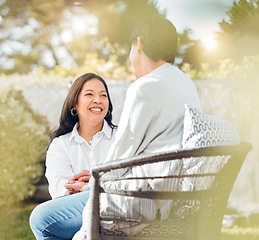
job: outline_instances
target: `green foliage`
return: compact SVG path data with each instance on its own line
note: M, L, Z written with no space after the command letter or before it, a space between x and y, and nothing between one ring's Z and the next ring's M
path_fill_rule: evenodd
M232 228L223 228L221 232L222 232L222 236L221 239L224 240L257 240L259 236L259 230L258 226L256 227L238 227L236 226Z
M152 16L160 14L153 1L147 0L130 0L132 1L124 0L109 0L111 1L101 0L97 1L93 0L89 0L81 3L80 7L85 11L85 15L92 14L98 18L97 35L91 35L87 33L83 36L78 36L70 43L68 45L69 52L72 53L73 59L80 68L84 63L85 55L93 52L97 53L98 60L108 57L112 52L108 51L112 48L107 49L107 44L110 44L117 55L117 61L121 64L125 64L127 61L129 52L131 45L130 40L132 32L139 23Z
M235 79L258 78L259 76L259 55L255 56L250 56L244 57L242 62L239 64L235 63L235 61L231 59L228 59L220 61L219 67L213 68L207 63L205 63L201 65L201 70L197 70L193 69L191 65L187 63L183 64L182 70L189 75L191 79L204 79L202 80L211 79Z
M27 106L20 91L11 90L8 94L3 94L0 100L0 143L2 151L0 157L0 206L13 204L32 196L35 190L35 185L39 180L43 173L43 167L41 163L42 158L44 155L44 149L47 145L49 140L49 131L45 122L41 120L39 116L35 115Z
M193 69L198 70L202 69L201 68L201 63L207 61L207 57L205 53L205 49L202 45L202 43L198 40L192 40L190 36L192 33L191 29L185 29L182 33L178 33L179 42L178 45L178 53L176 57L178 61L177 65L181 68L184 63L187 63L191 65ZM179 62L180 59L181 62Z
M38 69L36 74L40 76L45 75L52 76L52 78L57 77L64 78L73 77L72 81L79 76L88 72L92 72L98 74L103 77L107 81L126 81L135 79L132 67L129 60L124 64L120 64L118 59L119 57L118 52L121 50L117 44L113 45L106 39L101 41L105 48L109 53L106 58L102 58L98 56L98 52L91 52L84 55L84 63L80 66L76 66L72 65L71 67L67 68L59 65L48 71L42 67Z
M25 205L25 203L18 206L13 206L9 208L1 209L0 220L0 239L3 240L35 240L35 238L29 226L29 217L31 212L34 207L36 207L36 204L26 203Z
M223 20L220 24L221 31L218 34L217 40L218 40L217 59L231 58L240 62L244 56L253 55L258 54L259 50L259 27L258 29L259 21L259 0L238 0L233 2L233 5L229 11L226 12L229 17L229 21Z
M99 40L107 36L112 44L117 43L123 48L129 51L130 45L130 38L133 31L137 25L146 19L152 16L160 14L158 10L155 6L153 2L149 0L130 0L132 1L124 0L117 1L100 1L99 7L97 3L95 8L98 13L102 16L99 20L98 30L98 34ZM96 3L96 1L92 0L93 1Z
M222 23L221 27L222 27L223 30L228 27L231 32L229 32L240 36L241 36L245 35L252 40L255 37L259 38L259 32L258 28L259 20L259 1L257 0L239 0L234 2L232 7L227 13L230 18L229 22Z
M119 62L124 64L127 60L128 54L130 47L130 36L136 25L148 17L158 14L160 13L153 2L148 0L108 0L96 0L80 1L79 5L75 1L59 0L47 0L43 1L37 0L21 0L19 1L8 0L4 1L0 1L0 23L3 33L0 39L0 49L3 48L4 64L2 62L3 69L0 68L0 73L11 74L16 72L23 73L27 73L39 66L43 65L48 68L73 62L78 66L82 66L85 53L97 52L100 59L107 56L111 53L106 51L106 46L102 44L102 39L106 38L114 46L120 44L116 47ZM74 18L84 18L87 22L86 31L77 31L75 28ZM96 24L91 23L91 16L98 20ZM90 33L89 28L97 28L95 33ZM68 40L66 37L68 32L70 35ZM12 46L6 49L5 45ZM75 27L79 29L80 25ZM81 29L86 28L83 25Z
M60 22L61 22L65 5L65 0L58 0L54 1L50 0L45 0L44 2L37 0L21 0L19 1L8 0L0 2L1 21L2 25L1 27L2 33L1 40L5 65L3 64L3 69L0 68L0 72L8 74L17 72L22 73L29 73L37 64L41 64L45 53L49 53L55 63L58 64L58 60L52 42L54 37L61 34ZM6 45L11 47L6 48Z

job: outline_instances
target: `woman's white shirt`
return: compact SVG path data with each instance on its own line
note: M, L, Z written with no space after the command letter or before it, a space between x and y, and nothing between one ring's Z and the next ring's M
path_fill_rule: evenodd
M77 129L79 124L76 124L71 132L56 138L54 138L48 149L46 157L46 171L45 175L49 183L49 191L52 198L54 198L65 195L66 189L64 186L74 175L79 173L82 170L91 170L91 168L104 162L113 139L114 134L116 130L111 128L105 120L104 122L102 131L98 132L92 139L91 145L89 145L87 141L79 135Z

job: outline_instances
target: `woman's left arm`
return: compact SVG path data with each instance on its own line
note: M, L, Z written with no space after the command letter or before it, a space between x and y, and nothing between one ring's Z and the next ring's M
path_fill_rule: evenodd
M70 163L69 158L68 150L62 140L58 138L55 138L50 145L50 146L47 152L46 161L46 172L45 174L49 184L49 191L52 198L56 198L57 197L62 196L66 193L67 189L64 187L67 183L75 174Z

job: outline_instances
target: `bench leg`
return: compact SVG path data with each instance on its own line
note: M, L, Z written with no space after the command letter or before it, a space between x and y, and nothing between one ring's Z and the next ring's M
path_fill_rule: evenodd
M93 182L93 184L90 191L90 197L88 201L90 201L89 204L90 205L89 208L90 209L89 214L87 217L88 218L87 225L87 239L92 240L98 240L100 239L99 232L100 223L99 208L99 176L97 175L93 176L92 174Z

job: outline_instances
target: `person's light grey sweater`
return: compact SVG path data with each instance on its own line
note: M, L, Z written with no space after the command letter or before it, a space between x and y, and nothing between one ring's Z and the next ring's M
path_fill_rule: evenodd
M200 100L195 85L189 77L176 67L168 63L166 63L157 68L145 76L140 78L130 85L127 92L123 109L114 141L109 150L106 162L142 154L153 153L175 150L181 147L185 108L185 104L189 104L197 109L202 110ZM101 215L105 217L118 217L146 219L153 220L159 210L162 219L166 219L170 211L171 201L167 200L153 200L139 199L128 197L124 198L116 195L101 194L100 207ZM134 190L138 189L147 190L170 190L176 182L169 180L151 180L139 181L129 184L129 181L106 181L111 175L106 173L101 179L104 184L110 187L122 189ZM175 163L168 162L164 163L158 163L151 166L140 166L130 169L125 173L125 171L117 171L116 175L125 175L125 177L130 177L139 176L144 177L149 175L158 173L164 175L180 171L179 166ZM119 229L130 235L139 231L144 225L140 225L132 226L132 224L124 223L117 224L112 222L102 223L102 226L111 229ZM85 231L87 222L85 220L81 231L81 235ZM87 215L87 206L83 214L84 219Z

